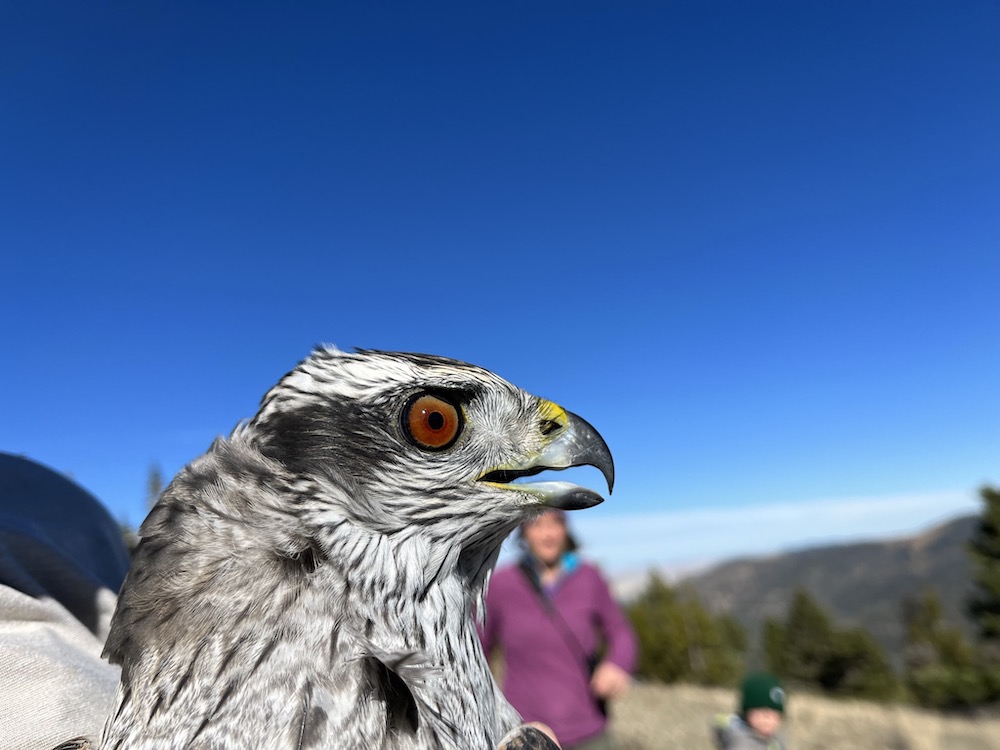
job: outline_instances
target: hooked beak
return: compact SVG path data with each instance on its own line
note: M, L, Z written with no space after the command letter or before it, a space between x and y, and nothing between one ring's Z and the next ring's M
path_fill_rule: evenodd
M515 479L534 475L547 470L559 470L577 466L590 465L601 471L606 479L610 495L614 482L614 468L612 456L606 443L599 433L584 419L550 402L542 401L542 410L546 417L540 425L546 442L541 451L532 456L493 470L482 476L480 480L528 493L537 497L541 506L564 510L573 510L591 507L602 502L604 498L596 492L569 482L551 481L510 484Z

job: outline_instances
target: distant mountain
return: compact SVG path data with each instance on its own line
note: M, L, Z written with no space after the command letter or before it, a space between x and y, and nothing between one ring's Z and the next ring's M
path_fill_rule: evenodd
M973 631L964 609L970 586L971 564L965 547L977 523L977 516L964 516L932 528L916 536L882 541L810 548L766 557L744 558L727 561L682 579L685 584L692 586L712 612L733 614L746 628L752 648L758 648L760 625L766 617L783 618L795 589L803 586L840 626L864 626L883 646L892 660L898 664L903 640L902 603L906 596L920 593L927 584L934 587L941 599L946 619L969 635Z

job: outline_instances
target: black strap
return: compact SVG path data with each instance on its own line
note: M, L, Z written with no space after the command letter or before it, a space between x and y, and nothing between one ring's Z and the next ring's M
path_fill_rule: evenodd
M598 664L597 655L588 653L548 596L543 591L539 575L528 559L522 558L519 564L520 569L536 593L551 622L559 633L564 642L576 653L577 657L581 657L585 666L588 681L595 671ZM600 711L604 716L608 715L607 701L603 698L596 696L592 696Z

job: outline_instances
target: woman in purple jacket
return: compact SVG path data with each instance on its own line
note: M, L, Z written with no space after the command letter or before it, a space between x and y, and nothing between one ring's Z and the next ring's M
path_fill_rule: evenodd
M620 697L627 690L636 655L636 641L631 628L596 567L579 560L562 511L551 510L522 525L519 535L524 554L519 564L497 570L490 583L486 600L486 620L481 636L487 655L499 647L504 659L503 693L527 721L539 721L551 726L565 750L596 750L613 747L606 733L606 701Z

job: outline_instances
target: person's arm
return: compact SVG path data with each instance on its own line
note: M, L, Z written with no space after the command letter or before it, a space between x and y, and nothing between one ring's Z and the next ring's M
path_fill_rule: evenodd
M596 606L600 625L607 640L607 650L604 660L614 664L630 675L635 669L637 653L637 644L635 634L622 609L614 599L604 579L597 574Z
M604 579L595 570L595 601L599 623L607 641L607 650L603 660L596 668L591 680L591 687L594 693L600 697L613 699L621 697L631 684L631 675L635 667L637 648L635 635L624 613L614 599Z
M724 714L720 714L715 716L713 723L712 722L713 737L716 747L720 750L726 750L731 744L731 736L730 717Z

